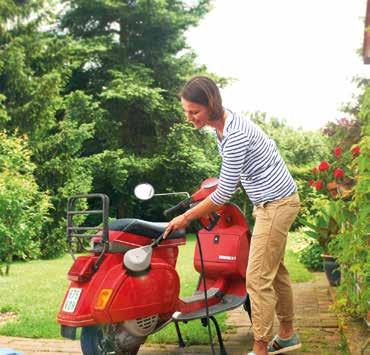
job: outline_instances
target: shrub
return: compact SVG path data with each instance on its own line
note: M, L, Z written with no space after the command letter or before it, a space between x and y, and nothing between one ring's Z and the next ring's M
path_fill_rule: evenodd
M298 258L300 262L306 266L309 270L314 271L322 271L323 269L323 265L322 258L321 256L324 252L323 248L316 242L313 242L309 244L309 245L299 252L299 256Z
M15 257L23 259L30 259L39 256L40 252L40 232L43 224L46 220L49 207L49 199L46 194L40 192L34 178L33 173L34 166L30 161L29 152L27 148L25 139L17 138L8 138L5 133L0 133L0 234L1 238L0 249L0 275L9 274L10 265Z

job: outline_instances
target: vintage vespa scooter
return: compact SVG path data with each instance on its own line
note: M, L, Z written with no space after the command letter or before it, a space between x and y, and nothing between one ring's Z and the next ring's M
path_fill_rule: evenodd
M75 195L68 200L67 219L67 239L71 247L77 239L82 246L85 238L92 238L92 249L88 253L77 257L68 273L70 284L56 319L61 325L61 336L72 339L76 339L76 328L81 327L81 347L84 355L119 354L135 355L148 336L158 331L170 323L174 323L177 331L180 346L184 346L178 323L201 319L204 326L209 325L211 319L216 328L221 354L226 354L219 328L214 315L243 305L250 315L249 299L246 292L245 275L248 259L250 236L248 225L244 216L236 205L229 203L222 206L219 211L208 218L200 218L201 229L198 233L198 241L194 256L194 267L200 274L198 285L192 297L179 298L180 282L176 267L178 247L185 244L186 235L184 230L173 232L165 240L161 239L168 223L157 223L134 219L119 219L108 222L109 198L104 194ZM188 208L201 201L216 189L218 180L214 178L209 178L203 182L195 193L165 212L175 213ZM102 214L102 227L85 227L77 226L73 219L86 214ZM101 210L85 211L78 208L80 199L101 199ZM137 196L145 199L154 196L154 189L148 184L141 184L135 190Z

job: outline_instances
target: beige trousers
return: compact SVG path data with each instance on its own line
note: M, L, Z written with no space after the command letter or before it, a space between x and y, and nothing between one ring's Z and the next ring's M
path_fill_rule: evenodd
M275 310L279 321L292 321L294 317L292 289L289 274L284 264L284 256L288 232L299 211L300 205L298 194L296 193L286 198L268 203L255 206L253 213L255 220L255 224L252 236L246 277L247 289L251 302L254 339L268 342L271 338Z

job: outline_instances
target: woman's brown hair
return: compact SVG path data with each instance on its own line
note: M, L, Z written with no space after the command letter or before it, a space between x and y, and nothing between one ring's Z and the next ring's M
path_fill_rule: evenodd
M181 97L188 101L200 104L206 106L209 110L209 115L211 120L217 120L222 118L224 113L224 109L222 105L222 99L218 88L215 82L211 79L205 76L195 76L187 82L180 93Z

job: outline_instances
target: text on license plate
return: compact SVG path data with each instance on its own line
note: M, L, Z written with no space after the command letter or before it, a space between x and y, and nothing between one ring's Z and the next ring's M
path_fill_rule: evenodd
M82 290L82 288L70 288L68 294L64 303L63 310L65 312L73 313L75 309L81 294Z

